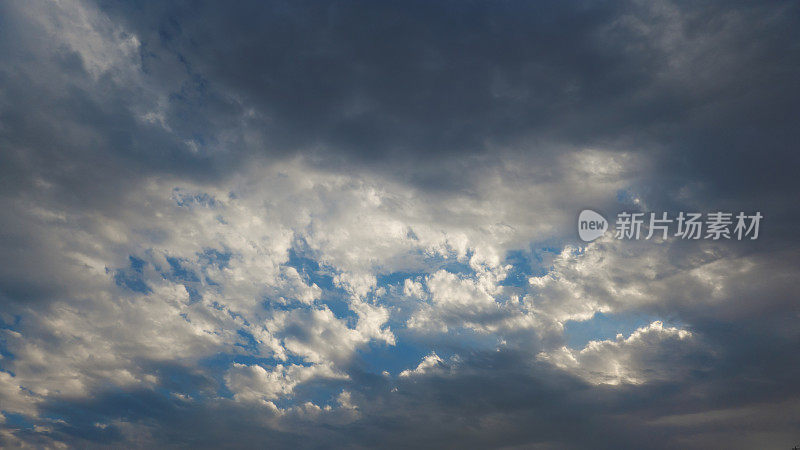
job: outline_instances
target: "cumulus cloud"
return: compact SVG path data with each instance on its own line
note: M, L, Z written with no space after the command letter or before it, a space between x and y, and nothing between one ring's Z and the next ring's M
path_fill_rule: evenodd
M409 377L434 373L439 372L445 367L446 362L434 352L433 352L423 358L417 366L416 368L403 370L399 374L400 377Z
M269 371L258 365L249 366L242 364L235 363L226 376L227 385L234 393L234 398L243 401L260 401L264 402L286 396L291 394L294 386L310 379L319 377L332 378L346 378L346 375L334 372L330 366L322 365L305 366L297 365L286 366L279 364Z
M577 351L564 347L551 352L543 352L538 355L539 359L549 362L561 368L574 373L593 384L615 384L623 383L640 384L654 381L679 380L681 376L680 371L693 370L691 366L680 360L680 355L697 351L697 345L691 332L673 327L665 327L657 321L637 330L626 338L618 333L615 340L591 341L582 349Z

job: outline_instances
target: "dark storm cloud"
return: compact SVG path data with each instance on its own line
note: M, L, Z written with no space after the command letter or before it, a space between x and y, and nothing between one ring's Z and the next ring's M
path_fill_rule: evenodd
M349 424L311 424L296 417L286 417L279 431L265 427L265 419L258 407L244 409L226 400L197 402L165 397L151 391L112 392L95 399L71 402L55 402L45 405L48 417L62 419L48 435L82 447L111 446L137 439L140 446L182 446L189 443L199 448L247 448L263 445L279 448L324 448L334 441L339 448L392 448L457 446L464 448L510 447L539 448L640 448L704 447L700 444L737 447L754 431L762 432L758 445L772 446L784 443L780 432L793 426L791 417L782 415L798 410L783 403L787 395L796 395L796 391L769 385L754 390L740 371L728 365L712 367L713 357L701 351L684 361L697 369L691 378L682 381L694 387L688 392L681 383L664 382L639 386L592 386L543 365L526 363L527 355L506 351L486 353L475 352L462 362L458 374L443 373L400 382L392 392L390 383L375 375L363 374L354 378L358 398L366 400L359 411L363 419ZM751 409L736 410L741 404L752 405ZM705 418L710 404L714 410ZM657 421L665 416L674 420Z
M791 145L799 139L794 122L798 112L798 5L784 2L686 2L675 5L628 2L350 2L320 3L312 2L256 2L229 6L201 1L168 5L103 3L108 11L140 33L144 42L143 65L156 73L163 54L178 55L209 90L221 90L235 95L244 104L257 109L267 148L285 152L300 148L347 154L359 161L393 157L430 163L443 155L461 155L509 145L523 152L547 153L545 144L553 142L582 146L608 146L641 151L664 151L665 181L675 185L703 179L713 195L748 197L766 192L779 193L794 183L791 168L799 163Z
M137 121L131 111L146 91L108 78L86 85L71 81L89 77L78 56L67 52L47 64L47 82L10 67L12 61L24 62L24 22L6 13L3 42L9 68L2 73L9 107L3 110L7 156L7 184L33 170L49 170L72 193L90 189L76 173L92 175L92 181L114 187L116 181L155 171L199 175L228 173L252 155L317 154L326 164L344 157L343 166L391 160L390 171L420 183L463 186L464 180L444 160L503 148L530 154L537 163L548 164L563 146L587 146L658 154L661 173L650 175L672 197L684 185L701 182L706 195L755 204L766 193L786 199L798 157L792 146L800 137L792 119L798 114L798 5L782 2L652 4L632 2L333 2L242 2L233 7L212 2L132 3L102 1L102 9L139 36L142 78L162 87L169 98L163 115L169 131ZM99 135L87 143L68 131L68 126L87 127ZM189 139L204 152L196 155L186 147ZM74 167L66 172L64 158Z

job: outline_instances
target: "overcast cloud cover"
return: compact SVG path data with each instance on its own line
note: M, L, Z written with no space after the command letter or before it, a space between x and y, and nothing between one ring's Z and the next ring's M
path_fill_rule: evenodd
M700 448L789 448L800 443L800 240L797 236L800 192L800 3L788 1L455 2L407 1L152 2L7 0L0 7L0 447L203 447ZM616 240L610 235L588 244L577 240L576 214L587 207L613 215L620 211L760 211L764 216L758 241Z

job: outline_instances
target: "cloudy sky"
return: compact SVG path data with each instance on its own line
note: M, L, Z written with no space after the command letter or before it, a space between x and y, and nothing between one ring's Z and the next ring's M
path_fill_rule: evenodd
M800 7L797 2L743 1L409 1L125 2L102 0L7 0L0 7L0 447L241 447L666 448L789 448L800 443L800 240L797 235L800 218ZM759 239L617 239L610 233L588 244L577 239L577 215L587 207L613 218L620 212L761 212Z

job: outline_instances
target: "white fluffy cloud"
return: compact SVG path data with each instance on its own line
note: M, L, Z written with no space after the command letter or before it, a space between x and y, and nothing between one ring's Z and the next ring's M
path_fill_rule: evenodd
M308 366L279 364L269 370L257 365L246 365L236 363L229 371L226 376L227 385L234 393L234 398L241 401L255 401L266 402L291 395L294 388L297 384L316 378L347 379L347 375L337 372L329 365L316 365Z
M678 381L690 370L697 369L686 364L683 359L699 353L702 348L690 331L672 327L664 327L661 322L656 321L635 331L628 337L618 334L615 340L591 341L583 349L575 350L565 347L541 353L536 358L549 362L594 384L607 384L616 385L622 383L639 384L656 381Z
M52 239L43 250L72 262L58 269L66 281L76 276L83 281L65 297L44 303L34 316L22 308L20 326L6 342L17 358L10 363L14 384L42 396L87 396L108 382L123 387L156 385L160 380L141 365L141 361L177 361L190 365L218 353L241 353L243 346L256 345L249 353L281 360L293 357L341 372L357 349L371 343L393 346L397 338L388 323L397 310L393 295L376 285L376 275L404 271L429 271L421 281L405 285L412 302L401 303L410 309L406 326L423 334L461 327L488 334L502 328L532 327L531 309L500 287L508 269L499 258L514 242L537 239L536 228L507 207L515 198L500 202L486 198L504 185L499 178L477 196L432 198L411 188L370 178L322 172L297 160L279 164L255 166L245 175L222 185L203 185L172 179L147 179L126 195L123 206L111 213L68 211L55 204L24 205L21 218L41 229ZM331 278L353 318L339 317L328 307L320 286L289 264L290 253L299 243ZM474 274L463 276L436 267L447 259L464 265ZM253 342L243 340L243 332L253 337ZM459 220L441 218L461 216Z

